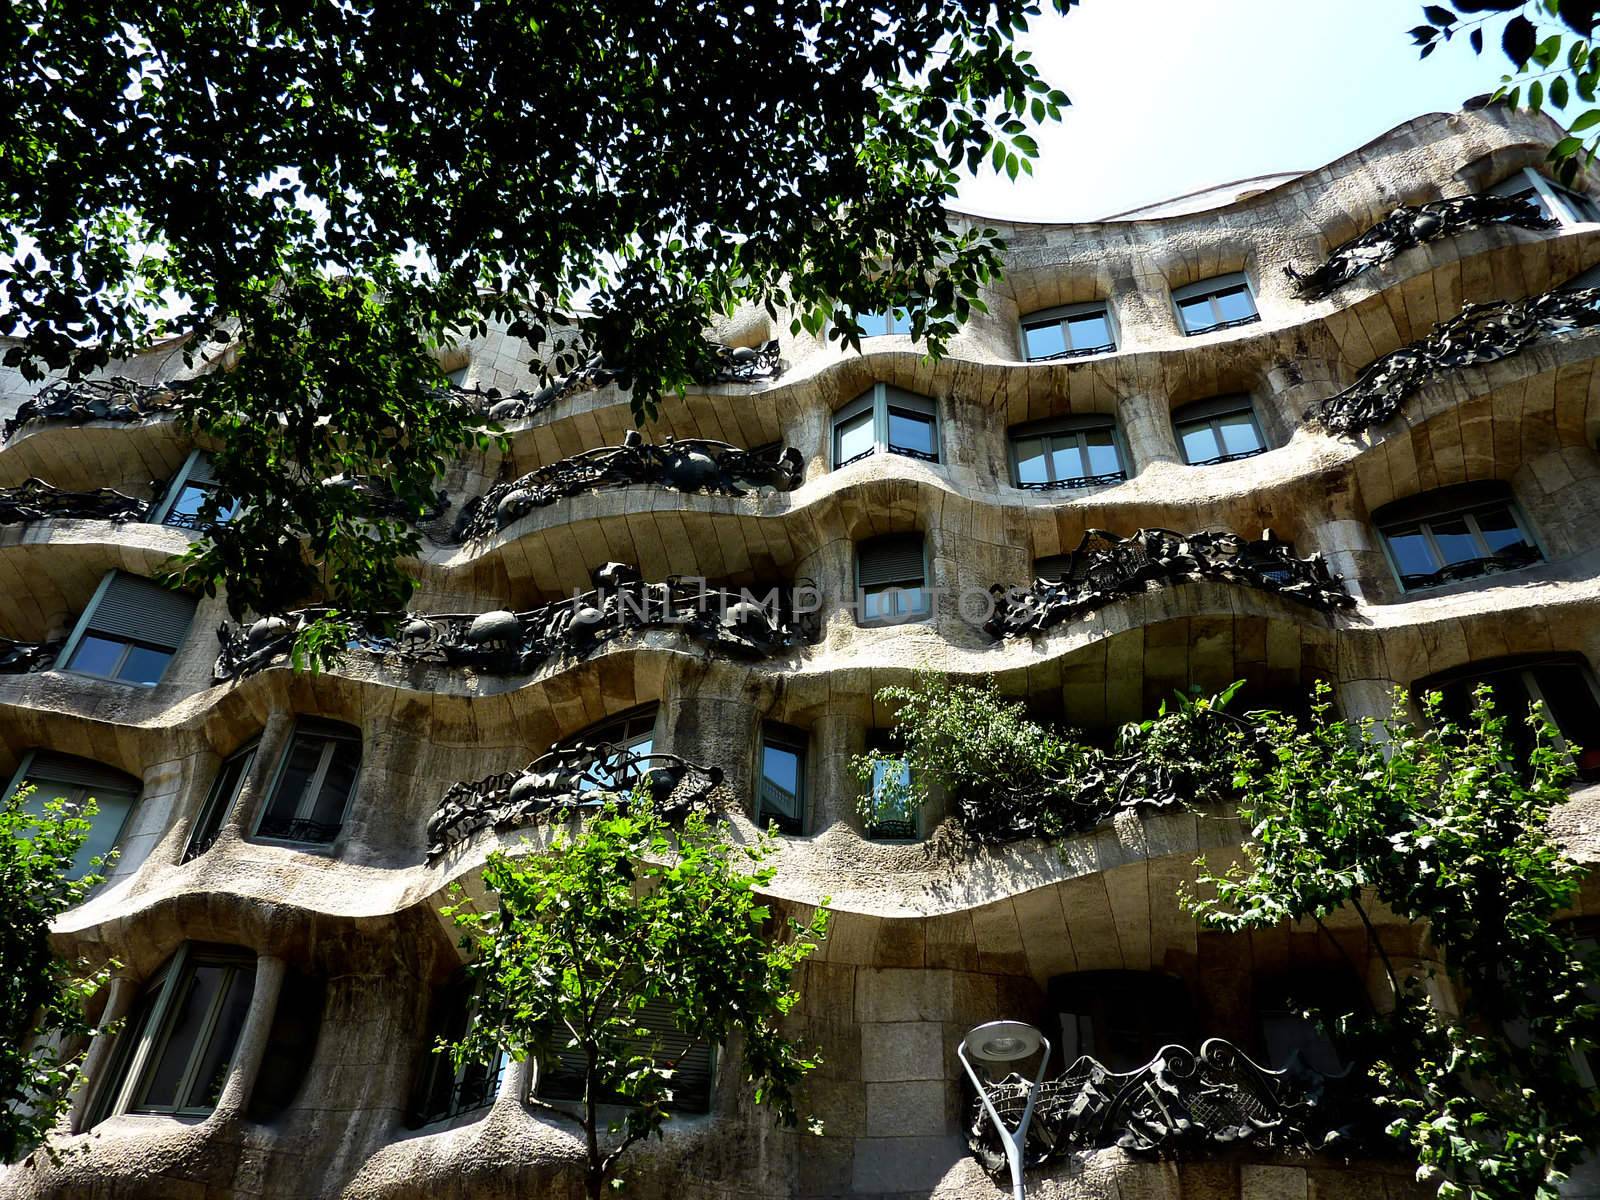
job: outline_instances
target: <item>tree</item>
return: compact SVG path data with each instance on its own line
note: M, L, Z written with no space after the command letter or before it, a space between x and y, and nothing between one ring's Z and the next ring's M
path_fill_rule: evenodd
M92 800L81 810L74 810L61 798L45 802L39 812L28 812L23 805L34 789L22 786L0 802L0 1163L14 1162L42 1143L65 1111L93 1030L84 1018L84 1003L104 985L110 970L60 958L50 945L50 924L56 916L81 902L99 881L97 858L90 873L71 879L74 860L89 830L95 810Z
M451 1049L458 1064L495 1062L503 1048L515 1061L547 1061L562 1049L576 1054L584 1085L578 1114L587 1153L586 1189L592 1200L618 1184L620 1159L634 1143L662 1131L673 1095L674 1060L664 1057L663 1040L679 1036L721 1044L737 1041L757 1102L769 1104L786 1127L799 1121L794 1088L819 1061L783 1034L780 1023L798 999L793 974L826 934L827 913L820 907L808 924L781 924L757 894L774 876L767 839L749 847L734 847L696 813L674 834L640 790L626 806L609 804L573 836L559 835L541 854L491 854L483 872L484 885L499 905L490 912L462 902L446 910L461 928L475 995L475 1018L465 1037ZM642 1014L647 1006L666 1006L673 1029L649 1028ZM624 1105L624 1117L607 1128L601 1105Z
M1235 933L1307 918L1319 923L1340 907L1359 914L1383 960L1394 1001L1391 1011L1346 1019L1342 1034L1370 1052L1369 1081L1389 1137L1416 1157L1419 1180L1435 1182L1441 1198L1555 1198L1562 1173L1600 1140L1600 1107L1575 1066L1600 1040L1600 1011L1590 994L1595 969L1558 915L1576 899L1582 872L1551 837L1546 820L1575 771L1567 753L1551 744L1552 726L1535 710L1535 746L1526 762L1519 761L1485 687L1468 723L1445 721L1437 693L1425 700L1425 729L1408 720L1400 694L1387 721L1332 719L1328 688L1322 685L1308 721L1265 713L1261 745L1239 759L1240 814L1249 834L1242 864L1218 875L1202 863L1198 883L1215 891L1190 903L1205 926ZM1374 903L1423 928L1442 967L1411 969L1387 955L1369 916ZM1435 975L1449 982L1460 1007L1454 1013L1429 999ZM1345 1014L1321 1012L1331 1026Z
M944 209L962 170L1031 171L1031 123L1057 118L1067 101L1014 44L1039 6L1031 0L667 0L547 0L535 6L463 0L238 5L209 0L30 0L0 13L0 332L18 338L4 360L36 378L47 368L76 379L170 336L183 336L191 363L228 359L179 393L185 419L218 444L219 501L245 510L197 544L180 577L209 589L225 584L232 611L279 612L315 593L341 611L375 618L402 605L413 588L401 562L419 546L409 519L427 510L441 465L484 435L482 413L442 387L439 349L496 321L524 342L543 378L563 377L591 354L618 371L639 419L703 374L712 354L702 335L711 319L747 302L855 346L863 313L901 307L928 353L939 354L1001 264L996 231L952 222ZM394 513L350 482L382 479L400 502ZM344 643L338 629L308 639L326 657Z
M1423 5L1424 23L1410 30L1423 58L1462 35L1477 55L1485 53L1485 30L1497 27L1499 47L1514 69L1502 77L1491 99L1538 112L1548 106L1560 113L1571 134L1554 145L1547 156L1564 182L1572 182L1580 167L1592 165L1600 148L1600 107L1596 107L1600 76L1600 62L1593 41L1600 0L1447 0L1447 4ZM1590 107L1574 106L1571 120L1564 114L1575 100Z

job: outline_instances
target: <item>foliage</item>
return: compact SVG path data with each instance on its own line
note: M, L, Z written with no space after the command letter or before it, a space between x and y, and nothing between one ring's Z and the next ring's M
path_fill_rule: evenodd
M639 1013L651 1001L669 1006L679 1033L721 1045L737 1038L757 1102L769 1104L785 1126L797 1122L795 1088L818 1060L781 1032L782 1020L798 999L792 976L827 931L827 911L820 907L809 923L781 927L758 893L774 876L770 841L736 848L693 813L675 835L639 790L626 806L608 805L574 836L559 835L542 854L492 854L482 877L499 908L488 913L462 902L446 910L461 928L477 996L473 1027L452 1050L457 1062L493 1062L502 1047L518 1062L564 1049L580 1051L587 1066L580 1120L586 1136L588 1195L597 1198L617 1176L619 1159L633 1143L662 1131L673 1089L673 1066L629 1049L625 1040L672 1033L643 1027ZM606 1132L600 1105L621 1097L626 1114Z
M477 439L468 415L442 397L438 350L498 323L524 345L543 380L565 376L593 354L618 371L640 421L710 366L707 324L745 302L857 346L863 314L898 307L930 354L940 354L1000 265L997 231L949 220L945 207L963 170L1029 171L1038 149L1028 130L1068 104L1014 42L1040 8L1034 0L649 0L548 0L533 9L467 0L399 0L379 5L31 0L0 11L0 330L16 339L3 360L36 378L48 368L77 378L169 337L183 337L191 364L223 363L180 397L194 428L227 446L219 465L223 491L256 513L209 538L185 563L186 579L226 584L232 604L284 609L319 583L335 607L375 615L411 593L401 560L413 536L326 480L381 477L416 516L444 457Z
M108 969L60 959L49 944L49 926L56 916L82 901L101 878L95 873L105 862L96 858L91 871L77 880L67 878L96 811L92 800L78 810L61 799L47 800L36 814L23 809L34 788L25 785L0 802L0 1163L12 1163L43 1142L50 1131L67 1108L93 1030L84 1017L84 1004L107 981Z
M1241 814L1252 829L1243 864L1217 875L1201 864L1200 883L1215 894L1189 903L1206 926L1229 931L1269 928L1297 918L1321 920L1346 905L1362 916L1383 959L1397 1001L1391 1013L1364 1018L1350 1032L1377 1051L1369 1076L1390 1137L1416 1156L1419 1180L1436 1182L1444 1198L1555 1197L1563 1170L1600 1137L1595 1096L1579 1082L1573 1059L1596 1046L1600 1011L1585 990L1593 971L1557 915L1577 898L1581 869L1565 857L1547 829L1547 817L1574 773L1569 756L1551 745L1552 728L1535 710L1536 746L1520 764L1485 687L1464 727L1445 720L1438 694L1426 700L1424 729L1407 720L1402 694L1386 721L1331 719L1330 691L1322 685L1307 723L1275 714L1265 719L1261 745L1240 764ZM1459 1015L1430 1000L1439 969L1390 961L1366 911L1375 902L1407 922L1424 924L1460 1008Z
M1600 108L1596 93L1600 83L1600 61L1593 40L1600 0L1448 0L1444 3L1423 5L1424 22L1410 31L1424 59L1443 44L1463 34L1476 54L1484 53L1486 26L1505 17L1499 36L1500 48L1515 70L1503 77L1491 99L1538 112L1547 105L1563 113L1560 119L1570 132L1550 150L1548 158L1563 181L1571 184L1581 166L1591 165L1600 149ZM1569 120L1565 113L1571 103L1576 115Z
M1233 782L1226 733L1240 724L1224 711L1240 685L1236 684L1214 697L1179 696L1171 711L1164 702L1155 718L1122 727L1110 752L1087 743L1078 732L1055 730L1031 718L1023 701L1003 698L992 676L980 685L954 684L940 674L924 673L910 686L892 685L878 691L877 702L896 708L892 750L877 750L855 757L851 767L864 789L858 808L869 823L883 808L910 812L928 803L931 788L948 796L964 833L983 841L1005 841L1025 837L1056 838L1094 826L1122 807L1183 802L1208 803L1227 798ZM881 769L886 764L904 762L909 773Z

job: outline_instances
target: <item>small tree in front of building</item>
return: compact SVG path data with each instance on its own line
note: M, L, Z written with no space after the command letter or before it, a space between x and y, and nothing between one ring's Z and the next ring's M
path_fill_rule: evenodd
M12 1163L43 1143L67 1107L93 1029L84 1016L85 1003L104 983L109 970L61 958L50 944L50 924L59 914L79 904L101 879L93 872L103 864L97 859L88 874L72 879L74 860L90 830L94 809L92 800L80 811L61 799L47 800L38 812L24 807L34 789L25 785L0 801L0 1163Z
M757 1102L767 1104L785 1127L799 1122L795 1088L819 1060L782 1031L783 1019L797 1001L794 973L826 934L827 911L819 906L808 923L780 922L759 892L773 877L770 840L735 846L698 813L674 831L640 791L628 804L608 804L575 833L558 835L544 852L491 854L482 877L495 909L463 901L445 910L462 930L475 992L474 1020L463 1039L449 1048L458 1064L495 1062L502 1050L515 1060L549 1064L558 1053L575 1063L583 1086L574 1114L586 1140L586 1194L594 1199L621 1185L620 1160L636 1142L661 1134L674 1102L676 1061L663 1047L691 1042L737 1045Z
M1388 1137L1416 1158L1418 1181L1435 1184L1441 1200L1555 1200L1566 1171L1600 1142L1600 1113L1587 1061L1600 1038L1600 1011L1590 995L1595 971L1562 913L1576 902L1582 872L1550 834L1548 818L1575 772L1569 753L1553 744L1554 729L1535 711L1532 753L1522 760L1484 688L1468 721L1446 721L1438 695L1427 698L1420 726L1408 718L1400 694L1387 721L1333 719L1328 689L1320 685L1310 720L1258 713L1258 740L1238 758L1241 817L1249 833L1240 865L1212 873L1201 859L1198 883L1210 893L1190 903L1205 927L1232 932L1272 928L1297 919L1321 923L1337 909L1358 914L1385 968L1394 1003L1386 1011L1358 1016L1313 1011L1363 1066ZM1427 932L1429 962L1398 960L1387 953L1369 910L1375 904Z

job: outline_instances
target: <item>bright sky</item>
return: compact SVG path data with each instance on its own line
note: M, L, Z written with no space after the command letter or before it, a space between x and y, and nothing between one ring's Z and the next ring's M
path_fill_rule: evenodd
M1237 179L1321 166L1417 114L1456 110L1466 98L1493 90L1509 65L1497 47L1497 26L1481 59L1462 41L1443 46L1424 62L1405 31L1423 21L1420 0L1084 0L1066 17L1037 17L1025 43L1047 79L1074 101L1061 122L1038 131L1041 153L1033 179L1021 175L1017 184L987 173L963 186L957 207L984 215L1034 220L1090 220Z

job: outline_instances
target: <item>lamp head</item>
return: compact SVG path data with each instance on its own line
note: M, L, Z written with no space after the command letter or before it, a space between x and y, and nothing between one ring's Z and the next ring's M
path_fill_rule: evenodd
M1020 1021L1002 1020L977 1026L966 1034L963 1043L969 1056L980 1061L990 1063L1009 1063L1028 1058L1041 1047L1043 1034L1033 1026Z

